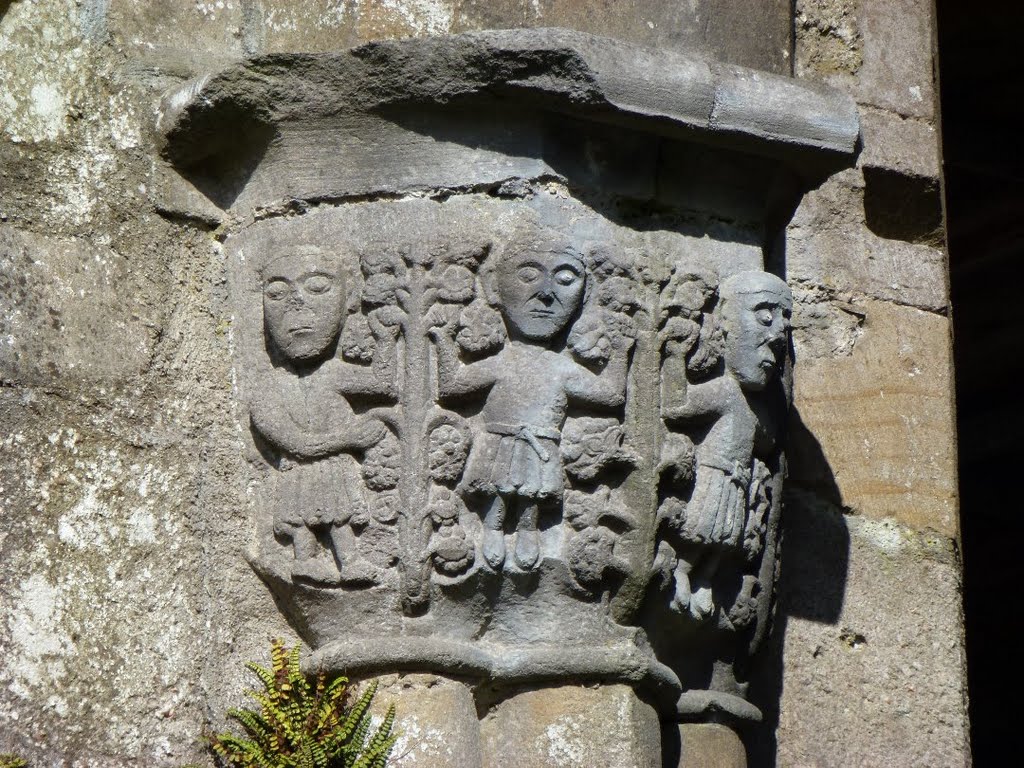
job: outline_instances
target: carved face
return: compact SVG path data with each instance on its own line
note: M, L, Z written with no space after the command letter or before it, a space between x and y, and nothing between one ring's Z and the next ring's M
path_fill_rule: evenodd
M500 263L497 270L497 287L502 306L502 313L512 332L526 339L541 341L549 340L565 329L578 310L583 297L586 278L582 262L572 254L526 250L512 255Z
M264 323L269 339L280 353L291 362L312 362L326 354L340 333L345 307L345 287L342 275L337 267L313 249L303 249L277 259L269 264L264 273L263 290Z
M792 308L792 296L784 281L768 273L758 272L744 272L729 278L723 282L720 291L723 302L723 317L726 335L725 356L726 366L743 388L756 391L763 389L780 374L785 363Z

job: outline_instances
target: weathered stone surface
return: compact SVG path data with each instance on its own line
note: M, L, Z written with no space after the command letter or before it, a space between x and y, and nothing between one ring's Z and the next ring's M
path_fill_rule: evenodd
M83 380L123 382L145 368L150 362L157 333L156 321L164 313L154 306L160 293L141 270L134 273L127 259L107 248L79 240L58 240L31 234L0 224L0 379L71 389ZM117 344L118 354L111 355L111 344Z
M665 0L641 0L624 5L593 0L553 0L531 3L503 0L481 3L470 0L315 0L227 0L182 6L156 0L132 3L116 0L112 3L90 2L85 10L97 32L111 31L122 45L153 48L138 52L149 60L170 61L171 49L210 51L222 56L284 51L334 51L372 40L448 34L489 29L560 27L595 33L666 50L693 50L736 64L784 74L790 69L791 26L788 2L773 0L756 4L711 2L702 0L687 5Z
M862 0L860 15L864 39L864 62L858 74L857 97L859 103L890 110L899 114L928 119L935 118L935 96L932 39L933 23L931 2L927 0Z
M475 703L471 689L461 682L430 675L408 674L377 677L379 687L372 707L377 717L381 717L392 703L399 714L395 731L399 735L391 758L396 764L413 768L476 768L481 765L480 727Z
M481 722L481 739L484 768L545 768L556 765L565 768L620 768L626 766L657 766L661 764L661 726L655 709L639 699L630 688L618 684L591 687L565 686L521 692L495 705Z
M0 67L5 73L5 95L0 101L0 128L5 139L16 143L58 139L66 132L70 113L88 86L94 62L85 39L75 3L68 0L52 3L19 2L6 7L0 20Z
M755 71L713 64L694 56L673 52L667 54L609 39L566 30L548 29L471 33L451 37L368 44L345 54L272 56L255 59L205 81L186 98L173 98L166 104L161 126L169 135L165 153L180 171L194 174L205 165L215 165L205 171L231 185L223 207L233 202L249 179L236 168L217 168L229 153L241 151L238 135L249 138L248 154L235 157L234 165L250 172L263 163L265 151L288 145L291 131L322 133L328 128L358 135L360 114L382 115L437 138L460 141L458 126L432 126L424 118L437 113L436 107L457 99L462 109L449 111L448 118L461 117L463 129L491 131L466 119L479 110L493 111L496 91L534 111L539 106L587 121L608 122L649 134L742 148L743 152L783 160L796 174L813 178L850 162L860 131L853 101L837 91ZM365 172L373 167L357 155L352 167ZM255 205L251 195L239 201L241 207ZM301 184L291 195L310 197ZM485 147L495 142L486 135ZM531 154L520 147L518 156Z
M951 537L956 535L955 442L952 429L953 407L950 380L949 319L932 313L879 301L859 300L851 303L856 313L863 313L863 325L850 354L834 357L805 357L795 369L795 408L804 427L794 438L790 472L795 484L819 488L833 484L841 504L874 519L894 518L920 530L930 530ZM800 328L802 304L796 303L796 325Z
M781 707L777 737L779 765L822 766L965 766L970 764L966 716L960 594L960 565L953 542L942 536L921 534L896 523L842 515L837 510L801 494L787 499L786 556L781 577L779 615L786 618ZM838 611L832 589L821 589L819 579L833 568L801 567L801 559L823 553L822 542L836 538L827 530L838 526L848 529L848 553L832 552L846 578Z
M795 71L798 76L824 80L854 92L859 103L909 116L931 120L935 115L935 96L932 47L932 8L928 0L800 0L796 7L796 58Z
M862 171L855 169L839 173L820 187L806 195L788 228L786 262L789 279L816 284L828 288L943 312L948 305L945 252L934 244L935 226L941 219L940 201L934 197L934 219L917 215L894 222L884 207L877 228L886 233L917 241L881 236L865 225L864 214L868 204L885 206L885 200L876 201ZM894 232L893 227L903 227L902 231Z
M204 0L192 3L184 3L165 0L91 0L84 5L90 6L93 35L110 35L115 44L128 50L144 61L160 64L170 69L189 66L185 52L195 52L193 67L220 63L241 57L246 53L244 35L246 27L248 0Z
M863 63L863 35L861 30L860 7L858 0L795 0L795 51L794 74L799 77L829 79L847 86L852 84Z
M797 355L801 362L822 358L831 359L851 355L862 334L865 312L854 300L852 294L840 292L811 283L798 282L794 284L793 340Z
M146 409L139 399L130 395L97 409L90 401L8 386L0 390L0 419L5 431L0 447L0 560L4 565L0 579L0 645L4 650L0 673L0 752L14 751L39 764L121 766L133 761L154 764L178 763L194 755L193 741L204 718L198 699L204 642L195 630L203 601L199 580L194 578L201 548L189 519L189 497L195 492L196 472L188 454L175 445L141 447L147 428L130 428L131 414ZM135 432L135 445L116 433ZM164 418L175 419L174 409L166 408ZM161 428L153 426L149 438L156 438Z
M615 223L598 232L644 252L704 255L724 274L761 267L769 161L800 170L785 146L841 137L841 162L849 162L856 134L849 100L757 73L704 62L714 95L686 84L702 53L785 74L789 3L548 2L535 9L527 3L238 1L200 3L0 0L0 216L6 227L5 318L29 353L1 360L0 525L0 751L19 751L38 765L170 767L201 759L203 728L222 729L224 710L244 703L242 660L264 658L269 636L296 637L245 558L266 474L236 396L245 369L230 362L243 334L225 277L233 232L257 226L251 218L298 219L375 194L383 201L425 196L437 208L460 196L483 211L545 197L577 224L597 214ZM777 615L790 623L778 764L963 764L955 565L946 546L870 517L894 515L918 528L954 531L944 319L895 303L945 311L942 260L928 209L908 215L900 199L938 199L892 178L934 181L928 83L922 83L924 3L845 3L799 3L797 63L806 78L826 77L867 105L862 168L816 191L798 214L786 250L778 238L768 258L794 285L797 389L805 425L790 463L794 481L866 514L852 519L852 555L837 511L827 535L788 535L782 578L801 587ZM595 93L613 102L593 133L563 114L540 127L482 105L472 124L441 88L428 94L446 119L428 124L403 101L372 123L322 125L291 145L287 119L266 159L278 177L302 165L300 182L247 198L278 201L241 222L211 201L209 187L168 187L155 176L154 123L164 91L249 54L337 49L378 37L558 23L654 48L645 66L665 76L654 82L612 59L544 59L567 67L559 84L534 76L538 48L516 48L527 82L488 79L485 83L573 112ZM506 731L531 737L538 766L565 745L587 765L610 724L633 723L637 737L657 742L656 719L621 686L550 693L544 688L496 704L484 724L487 744L503 746ZM474 765L476 715L461 683L407 675L380 694L398 700L400 730L417 731L408 760ZM646 139L638 124L677 139L696 127L719 144L690 152ZM443 56L420 65L417 76L462 83L468 68ZM314 103L287 89L262 102L243 88L235 106L298 105L290 120ZM496 651L482 668L498 675L522 674L522 657ZM633 742L615 765L657 765L656 749ZM735 740L716 726L686 725L683 730L725 739L715 755L734 754ZM727 161L731 152L762 143L779 148L779 156ZM266 137L228 131L226 147L258 150ZM604 663L569 651L556 672ZM404 44L364 49L365 56L401 59ZM412 166L425 158L448 175L427 178ZM805 117L805 133L787 129L788 108ZM597 73L598 91L574 68L581 61ZM763 110L736 121L736 107L754 103ZM406 152L365 151L384 139ZM792 500L793 518L820 502ZM598 714L578 736L578 712ZM724 679L738 701L746 681ZM576 208L579 188L601 190ZM648 669L620 667L615 671L641 679ZM296 202L322 180L315 202ZM393 653L433 639L422 633ZM408 83L381 78L381 92ZM500 632L532 626L498 621ZM877 494L879 475L896 488ZM226 168L236 156L211 154ZM452 659L450 642L432 646ZM904 8L889 19L877 9Z
M890 112L869 108L862 108L861 113L862 138L864 147L860 160L861 166L886 168L908 176L916 176L937 179L940 173L939 138L935 128L929 121L901 117Z
M689 723L679 725L680 743L680 757L677 768L746 768L747 762L746 751L742 742L734 731L723 725L713 723L709 724L695 724Z

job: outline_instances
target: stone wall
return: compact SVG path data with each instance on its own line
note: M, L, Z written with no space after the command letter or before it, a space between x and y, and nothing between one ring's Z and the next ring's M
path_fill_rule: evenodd
M770 257L794 290L795 404L775 646L753 693L772 727L746 732L753 765L960 765L967 762L947 292L941 223L930 4L921 0L798 0L793 20L789 3L561 2L450 2L443 0L132 2L125 0L0 0L0 364L0 563L0 751L16 751L44 766L178 765L201 756L203 731L241 698L241 661L264 656L269 638L295 636L246 560L255 492L234 392L233 327L221 218L199 195L185 198L159 154L164 96L191 79L253 54L345 48L367 40L501 27L566 26L663 48L698 51L735 64L827 82L853 94L860 106L863 146L859 161L808 193Z
M921 0L797 1L795 70L798 77L819 79L853 92L861 110L863 150L856 168L839 173L805 198L789 227L785 271L799 298L795 323L797 431L792 438L787 528L779 611L787 616L777 756L781 765L961 765L968 761L957 514L956 451L947 270L941 210L937 85L935 81L932 4Z

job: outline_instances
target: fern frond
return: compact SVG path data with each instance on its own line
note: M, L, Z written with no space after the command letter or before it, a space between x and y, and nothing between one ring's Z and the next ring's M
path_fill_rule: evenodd
M264 686L266 692L271 693L276 690L276 678L273 671L253 662L247 662L245 666L258 677Z
M351 768L385 768L388 759L398 737L392 730L395 718L395 706L390 705L383 721L371 738L366 748L353 764Z
M270 722L261 714L249 709L233 709L228 711L228 716L240 723L251 738L257 739L264 738L268 738L274 734L274 729Z
M261 689L250 689L246 693L259 706L259 711L247 708L229 710L228 715L244 729L246 737L223 733L211 739L210 747L219 765L230 768L384 768L396 738L392 733L395 716L394 706L390 707L380 726L370 735L372 720L368 712L378 685L372 682L349 709L348 681L344 676L330 679L322 672L310 678L301 671L299 647L287 648L281 640L273 640L271 647L271 664L269 668L250 662L245 666L259 679Z

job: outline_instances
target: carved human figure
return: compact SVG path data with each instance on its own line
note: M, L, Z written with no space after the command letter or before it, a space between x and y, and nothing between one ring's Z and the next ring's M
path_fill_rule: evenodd
M672 605L675 610L686 611L699 618L709 615L714 608L710 584L723 553L742 550L752 489L751 482L756 459L772 460L785 405L772 385L778 383L786 359L793 297L784 281L768 273L749 270L724 279L719 289L720 311L724 341L725 374L706 382L686 384L680 401L663 404L663 415L667 421L711 422L705 437L696 449L696 469L692 493L680 520L673 526L682 547L674 573L675 589Z
M345 316L346 296L345 276L338 263L313 246L297 246L270 262L262 272L263 315L268 352L275 366L261 379L249 411L253 427L278 454L278 470L273 501L275 535L290 541L293 549L292 577L327 584L374 581L374 568L357 554L353 527L367 524L365 488L354 455L380 442L389 432L379 420L357 417L345 394L388 394L394 366L394 333L378 324L375 333L384 343L378 344L378 355L371 367L354 365L333 357Z
M512 514L516 531L514 562L524 571L535 568L540 554L538 519L541 507L560 503L564 482L559 443L570 400L610 409L624 404L629 347L633 340L618 336L607 366L597 374L572 359L564 350L564 339L580 310L589 285L584 261L564 236L542 228L519 233L506 249L494 272L495 287L509 340L497 354L465 365L461 360L450 327L434 327L430 332L437 345L439 394L444 398L487 392L482 411L484 431L474 439L460 489L464 495L481 497L485 503L482 551L487 564L500 570L506 558L504 533L507 516Z

